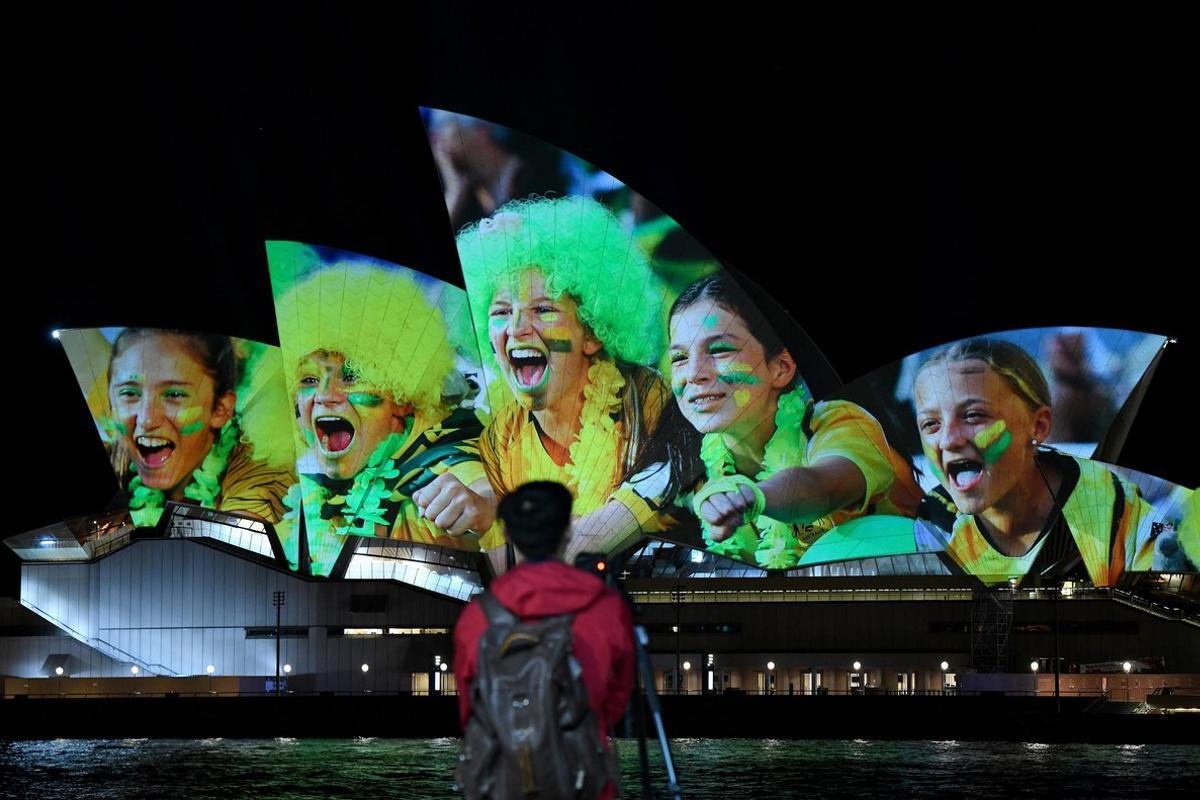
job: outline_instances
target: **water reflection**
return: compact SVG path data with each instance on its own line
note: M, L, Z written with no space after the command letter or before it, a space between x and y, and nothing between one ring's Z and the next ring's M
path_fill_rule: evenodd
M854 796L857 800L914 796L993 798L1050 796L1128 799L1200 784L1200 760L1195 747L939 741L934 742L745 740L690 739L673 741L672 748L684 796L692 800L727 800L731 797L810 798ZM297 800L364 797L417 799L453 797L451 773L459 745L457 739L411 740L377 739L319 740L284 738L263 740L69 740L0 742L0 797L144 798L185 797L196 800L236 797ZM641 795L637 742L623 739L618 746L625 796ZM649 750L654 786L666 786L660 751L652 740Z

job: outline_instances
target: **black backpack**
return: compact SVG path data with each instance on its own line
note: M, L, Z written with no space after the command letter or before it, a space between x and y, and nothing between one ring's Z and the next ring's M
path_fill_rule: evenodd
M479 600L489 624L478 645L476 674L471 685L471 711L455 775L457 786L469 800L504 800L535 797L545 800L594 798L617 775L609 752L603 745L582 679L582 669L572 653L571 615L549 617L533 622L523 622L486 591Z

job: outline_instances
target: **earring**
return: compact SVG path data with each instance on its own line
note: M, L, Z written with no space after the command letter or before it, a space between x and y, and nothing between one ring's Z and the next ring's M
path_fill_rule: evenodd
M1035 447L1039 445L1039 440L1036 438L1032 438L1031 443Z

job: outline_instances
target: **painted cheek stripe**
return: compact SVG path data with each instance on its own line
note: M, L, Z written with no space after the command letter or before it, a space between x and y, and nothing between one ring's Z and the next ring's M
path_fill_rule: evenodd
M1012 434L1008 431L1004 431L1000 438L983 450L984 460L986 464L991 465L997 462L1007 450L1012 442Z
M989 465L993 464L1000 459L1010 446L1012 441L1011 432L1007 431L1006 421L998 420L986 429L978 433L973 439L974 444L982 451L985 463Z
M186 426L200 419L203 413L203 409L197 405L183 409L177 416L177 420L180 425Z
M353 392L348 394L348 400L353 405L360 406L366 408L374 408L382 405L383 399L380 395L363 392Z
M752 374L737 372L731 372L718 375L717 379L721 382L728 384L735 384L756 385L760 383L760 379Z
M932 447L923 444L923 450L927 460L930 469L940 483L946 484L946 477L938 465L938 454Z
M547 347L551 352L568 353L572 352L573 348L573 344L571 340L567 339L563 339L543 337L543 341L546 343Z
M203 421L198 420L184 426L180 429L180 433L185 436L194 435L203 429L204 425Z

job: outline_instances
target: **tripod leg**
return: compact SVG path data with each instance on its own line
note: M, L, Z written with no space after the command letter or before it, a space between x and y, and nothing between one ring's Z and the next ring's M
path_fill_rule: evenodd
M643 796L645 800L652 800L653 794L648 757L648 750L646 724L646 704L643 690L646 685L645 678L642 672L639 655L638 660L639 666L632 703L632 708L638 743L639 760L643 789ZM640 653L640 647L635 633L635 646Z
M646 686L646 701L654 721L668 779L668 790L672 800L680 800L680 793L669 743L662 718L661 705L653 684L653 673L648 654L645 648L648 643L648 637L643 626L637 625L634 631L634 638L636 655L639 666L639 672ZM644 774L648 777L648 764Z

